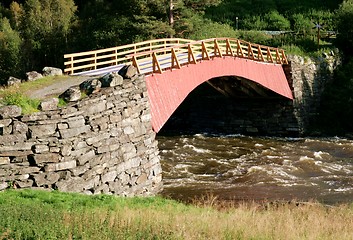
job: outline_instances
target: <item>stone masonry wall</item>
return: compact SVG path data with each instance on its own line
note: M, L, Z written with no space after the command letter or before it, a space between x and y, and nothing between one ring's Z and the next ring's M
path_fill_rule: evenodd
M122 85L104 89L88 97L57 110L39 112L34 114L21 116L20 112L5 106L0 109L0 191L10 187L17 188L38 188L57 189L61 191L80 192L89 194L108 193L127 196L136 195L149 195L157 193L162 188L161 177L161 169L157 143L150 121L151 117L145 81L143 76L139 76L136 80L123 81Z
M332 81L334 69L340 64L340 56L333 53L325 54L321 57L315 59L305 58L289 54L288 59L290 63L289 69L285 69L286 73L291 77L290 81L292 82L292 89L294 96L293 106L294 108L294 113L298 121L298 124L301 134L307 133L311 122L313 120L317 117L320 105L321 96L328 82Z

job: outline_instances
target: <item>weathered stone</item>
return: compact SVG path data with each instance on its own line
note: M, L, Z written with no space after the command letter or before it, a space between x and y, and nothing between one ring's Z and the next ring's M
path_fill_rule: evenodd
M143 173L137 178L136 183L137 184L139 184L137 185L145 183L147 181L148 177L146 173Z
M25 134L10 134L12 135L8 135L0 136L0 146L3 145L10 145L10 146L15 144L18 143L25 141L27 138Z
M133 67L135 66L130 65L126 65L121 69L119 70L118 74L122 76L125 79L130 79L134 80L138 75L137 68Z
M86 125L81 127L72 129L63 129L59 130L61 138L64 139L65 139L77 136L81 134L89 131L90 130L90 126Z
M50 110L54 110L58 108L59 99L57 98L50 98L52 99L48 99L41 101L41 102L39 106L40 110L45 111Z
M10 118L17 117L21 115L22 109L19 107L15 105L10 105L6 106L0 107L0 119Z
M83 82L79 85L81 91L82 91L89 95L90 94L98 92L101 88L102 84L100 80L98 79L90 79Z
M83 187L83 182L82 178L78 177L74 177L67 180L61 181L60 181L55 184L57 188L59 191L68 192L81 192L84 190Z
M19 188L25 188L32 187L34 182L33 180L29 179L28 180L20 181L15 181L14 185L18 187Z
M9 186L10 185L6 182L2 182L1 184L0 182L0 191L7 189Z
M124 129L124 134L128 134L126 135L133 134L135 132L133 128L130 126L126 127Z
M33 153L39 153L48 152L49 150L49 146L47 145L41 144L38 144L34 145L34 146L32 150L35 152Z
M72 147L69 145L65 145L61 147L61 152L62 156L70 156L72 151Z
M28 132L28 128L27 124L24 123L19 121L14 121L13 126L13 133L27 134L26 133Z
M44 163L55 163L59 162L60 158L60 155L55 153L46 153L44 154L34 154L29 157L34 161L34 163L37 165L42 165Z
M83 116L77 116L79 117L75 117L67 120L67 122L69 126L69 128L77 128L81 127L85 125L85 118L84 120Z
M1 128L9 126L12 122L12 119L1 119L0 122L0 126Z
M102 182L104 183L113 182L117 176L117 171L113 171L109 172L101 176Z
M38 79L43 78L43 75L35 71L30 71L32 72L28 72L26 73L27 79L27 81L34 81Z
M0 157L0 165L3 165L11 163L10 162L10 158L8 157Z
M81 93L80 88L79 86L72 86L59 96L61 98L68 102L78 101L81 97Z
M43 75L46 76L59 76L63 75L63 73L61 69L53 67L44 67L42 71Z
M79 165L84 165L85 163L90 161L90 159L91 159L95 156L95 152L96 151L92 150L88 152L78 158Z
M5 152L18 151L32 150L33 142L20 142L10 146L3 146L1 147L0 156Z
M31 132L31 137L34 138L42 137L52 135L55 133L56 129L56 124L48 124L44 125L37 125L29 126L30 134Z
M113 87L124 84L123 83L123 77L117 73L113 72L105 75L99 79L101 81L102 85L102 87Z
M7 81L7 86L17 86L21 84L22 80L14 77L10 76L8 80Z
M106 110L106 101L100 101L100 102L93 104L80 108L80 110L83 110L88 116L91 115L96 114L100 112L102 112Z
M76 167L76 162L75 160L71 160L71 161L55 163L51 163L46 165L44 169L47 172L58 171L68 169L72 169Z

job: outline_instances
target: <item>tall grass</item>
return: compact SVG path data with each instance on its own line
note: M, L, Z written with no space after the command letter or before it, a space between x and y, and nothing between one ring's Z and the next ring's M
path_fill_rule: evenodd
M22 108L22 114L28 114L39 111L38 110L39 104L40 104L40 100L36 99L32 99L26 96L21 93L17 92L13 93L8 93L4 95L2 101L1 99L2 104L7 105L16 105Z
M197 205L186 205L157 197L153 198L122 198L104 195L91 196L54 192L29 191L31 190L19 191L12 190L0 193L0 239L351 239L353 235L353 207L346 205L334 207L328 207L315 203L295 204L261 204L251 203L229 204L225 207L222 203L210 198L205 201L197 201Z

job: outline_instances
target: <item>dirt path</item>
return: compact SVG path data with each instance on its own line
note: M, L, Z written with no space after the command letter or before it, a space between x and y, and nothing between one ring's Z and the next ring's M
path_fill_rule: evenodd
M54 81L56 82L50 85L26 94L31 98L42 99L43 99L55 96L56 97L65 91L72 86L78 85L84 81L88 79L91 79L95 77L81 76L69 76L64 78Z

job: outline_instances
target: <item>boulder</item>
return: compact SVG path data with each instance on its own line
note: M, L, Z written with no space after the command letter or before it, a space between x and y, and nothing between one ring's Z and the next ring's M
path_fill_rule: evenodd
M10 76L8 80L7 81L7 86L13 86L21 84L21 79L20 79Z
M42 71L43 75L46 76L59 76L63 75L63 73L61 69L52 67L44 67Z
M49 110L53 110L57 109L59 101L59 99L57 98L50 98L52 99L47 99L42 101L39 106L40 110L44 111Z
M0 108L0 119L2 119L16 117L20 116L22 111L21 107L19 107L15 105L7 105L9 106L4 106Z
M102 84L100 80L95 78L94 79L90 79L83 82L79 85L81 91L82 91L89 95L90 94L98 92L101 88Z
M112 87L116 86L124 84L123 83L123 77L117 73L116 72L112 72L105 75L99 79L102 84L102 87Z
M133 67L135 66L130 65L126 65L121 69L119 70L118 74L122 76L125 79L129 79L134 80L136 79L138 75L137 68Z
M80 87L78 86L72 86L59 96L61 98L68 102L76 101L80 99L81 98L81 94Z
M34 81L38 79L43 78L43 75L35 71L30 71L32 72L28 72L26 73L27 79L27 81Z

